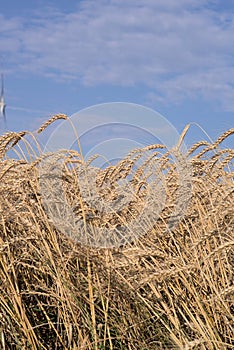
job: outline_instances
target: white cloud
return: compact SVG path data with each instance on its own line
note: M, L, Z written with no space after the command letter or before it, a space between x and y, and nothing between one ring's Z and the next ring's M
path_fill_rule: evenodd
M208 99L220 101L228 110L234 109L234 67L233 63L234 51L233 39L234 27L234 16L230 13L212 11L208 5L212 2L207 0L192 0L182 0L178 1L170 0L102 0L98 1L86 0L81 3L76 12L67 14L50 8L30 19L22 18L15 18L7 19L0 15L1 27L6 29L1 33L0 48L11 56L9 61L14 69L43 74L59 79L78 79L85 85L110 84L128 86L142 83L158 93L161 99L177 100L189 96L194 96L201 94Z
M182 99L192 98L197 96L205 98L209 100L217 101L222 107L225 111L234 111L234 66L229 68L217 68L209 69L203 72L197 72L196 76L193 72L192 73L182 74L176 77L167 80L161 83L160 89L165 101L181 102ZM158 100L157 95L153 94L148 96L153 100Z

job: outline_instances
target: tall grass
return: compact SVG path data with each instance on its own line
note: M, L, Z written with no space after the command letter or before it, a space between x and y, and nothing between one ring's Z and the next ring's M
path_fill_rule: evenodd
M167 195L165 208L151 230L143 232L139 239L118 248L106 249L96 249L80 244L56 228L43 206L38 178L38 168L43 158L38 147L36 152L27 141L27 133L8 133L0 137L0 349L68 349L114 349L142 350L159 349L234 349L234 197L233 150L218 147L223 140L234 133L233 129L224 134L213 144L198 142L188 151L189 161L193 171L191 192L192 196L184 217L170 230L167 225L176 202L178 187L177 169L163 146L155 145L151 146L151 155L160 163L166 186ZM93 212L82 199L76 174L80 162L79 153L67 151L63 180L67 200L77 216L82 216L88 220L88 212ZM137 150L117 164L99 172L97 183L101 192L104 181L110 186L102 194L107 202L115 199L116 183L121 177L127 179L142 151ZM110 228L119 221L127 223L141 210L144 199L144 188L140 191L144 178L143 173L146 162L138 170L137 177L132 178L139 200L132 202L127 210L104 217L97 216L92 225L105 225ZM7 152L13 152L18 156L9 158ZM40 133L49 125L50 121L39 129Z

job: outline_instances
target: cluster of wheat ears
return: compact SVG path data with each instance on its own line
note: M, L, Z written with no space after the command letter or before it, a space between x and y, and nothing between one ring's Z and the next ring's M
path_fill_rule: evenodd
M0 136L0 349L10 349L68 349L117 349L139 350L162 349L234 349L234 181L233 164L234 150L221 148L222 141L234 133L233 128L222 135L213 144L204 141L194 144L185 155L192 170L189 189L190 194L183 215L177 215L174 225L168 225L177 206L179 187L178 167L164 145L152 145L147 148L133 151L117 164L98 171L96 179L97 190L105 202L112 202L118 195L117 183L121 179L129 180L135 192L134 197L121 211L103 215L92 208L83 196L77 178L77 171L83 162L78 151L64 150L63 187L67 202L76 217L92 226L105 228L104 232L122 225L129 227L132 220L138 216L143 209L148 187L147 177L156 162L165 186L165 201L163 209L155 222L148 226L142 222L142 231L137 238L109 248L94 247L64 233L49 216L42 199L38 177L39 168L44 156L40 151L35 135L28 132L8 133ZM66 119L66 115L56 115L43 125L37 132L41 133L53 122L59 119ZM149 151L147 158L139 162L145 151ZM37 147L31 146L30 137Z

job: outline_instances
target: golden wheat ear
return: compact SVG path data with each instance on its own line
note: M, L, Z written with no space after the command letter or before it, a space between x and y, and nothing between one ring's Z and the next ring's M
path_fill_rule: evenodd
M41 126L41 127L35 132L40 133L57 120L67 120L68 118L68 116L64 114L58 114L54 115L44 123Z
M183 141L191 125L192 124L187 124L183 130L181 134L178 142L176 146L174 147L177 149L179 149L180 148Z

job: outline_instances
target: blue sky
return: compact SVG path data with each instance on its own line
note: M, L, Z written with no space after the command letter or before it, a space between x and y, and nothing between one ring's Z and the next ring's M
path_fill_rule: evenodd
M8 128L12 130L35 129L53 113L63 113L71 115L84 108L97 104L116 101L136 103L152 108L164 116L181 132L187 123L194 122L202 126L213 140L234 124L234 2L227 0L104 0L50 0L9 0L0 2L0 71L4 71L7 109ZM202 131L194 124L188 134L189 142L206 138ZM233 148L233 135L226 144Z

